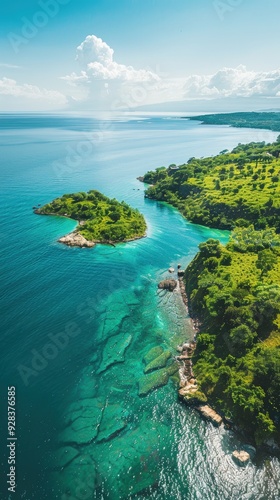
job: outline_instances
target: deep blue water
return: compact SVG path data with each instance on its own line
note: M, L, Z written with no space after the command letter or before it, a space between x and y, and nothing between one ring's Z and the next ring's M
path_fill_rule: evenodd
M100 119L43 115L0 115L1 263L1 391L4 404L1 408L1 498L8 498L6 482L7 466L6 394L8 385L16 386L17 404L17 493L10 498L41 499L167 499L279 499L277 483L280 467L275 458L257 466L252 463L244 470L236 469L229 455L237 445L235 437L221 429L213 429L177 401L175 380L171 376L167 385L139 398L139 382L144 376L143 358L151 348L158 346L174 355L176 344L192 335L190 323L178 297L157 293L157 281L167 274L168 266L186 265L196 253L198 244L209 237L218 237L225 243L228 234L188 223L172 207L143 198L144 185L135 179L150 169L172 163L183 163L190 157L216 154L241 142L274 140L276 133L257 130L204 126L174 117L145 117L137 116ZM55 217L40 217L33 214L32 207L49 201L67 192L84 191L95 189L137 207L145 215L148 225L148 238L115 247L99 246L91 250L67 248L57 243L57 238L76 227L73 221ZM106 366L108 357L122 350L121 341L129 345L112 365ZM89 444L83 433L93 434Z

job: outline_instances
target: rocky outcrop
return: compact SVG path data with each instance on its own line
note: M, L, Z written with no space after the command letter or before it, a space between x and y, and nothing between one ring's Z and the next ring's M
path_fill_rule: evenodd
M208 405L200 405L202 406L197 406L196 409L203 417L211 422L216 426L220 426L222 424L223 420L221 416L214 410Z
M207 398L204 393L200 391L193 371L192 357L195 351L196 343L194 342L190 342L177 347L177 349L181 354L175 358L179 361L181 365L179 369L180 384L179 395L185 402L192 402L196 405L195 408L204 418L212 422L215 426L219 426L223 421L222 417L214 410L209 405L201 404L207 401Z
M82 236L79 232L75 231L74 231L64 236L59 239L58 242L62 243L68 246L75 247L86 248L90 248L95 246L95 242L87 240L87 239Z
M247 452L243 450L240 451L236 450L232 453L232 457L235 463L240 466L243 467L245 467L248 463L250 459L250 454Z
M188 308L188 300L185 288L184 282L182 278L183 278L184 274L184 271L180 271L178 271L178 275L179 287L181 293L182 299L186 307ZM180 274L183 273L180 277L179 274L179 272L180 272Z
M179 374L180 380L180 387L179 394L182 396L186 396L189 390L194 393L193 389L197 390L197 386L195 376L193 372L192 365L192 361L191 359L193 355L195 348L195 342L190 342L177 347L178 350L181 354L175 358L180 362Z
M172 292L174 291L177 285L177 281L173 279L169 279L171 280L164 280L159 283L158 286L159 289L163 289L168 290Z

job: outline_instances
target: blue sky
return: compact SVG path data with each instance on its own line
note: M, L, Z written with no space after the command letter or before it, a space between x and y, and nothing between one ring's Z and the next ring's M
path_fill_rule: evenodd
M279 30L280 0L62 0L14 0L1 6L0 19L0 110L35 109L66 109L93 106L109 108L113 101L125 101L123 95L131 94L128 106L157 102L180 100L244 98L250 99L259 98L268 99L268 107L277 105L280 94ZM77 47L81 46L80 59L76 60ZM104 61L104 50L108 52Z

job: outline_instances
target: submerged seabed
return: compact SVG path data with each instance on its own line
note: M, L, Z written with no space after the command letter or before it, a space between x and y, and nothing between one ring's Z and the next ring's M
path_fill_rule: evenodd
M2 299L1 324L1 390L4 395L8 385L15 385L17 396L17 497L29 500L143 499L224 500L275 500L280 498L278 481L280 474L279 460L268 457L239 470L229 456L239 445L236 436L203 422L177 399L177 378L174 360L177 344L191 337L193 333L184 306L177 295L157 290L157 282L167 276L169 266L186 265L196 253L198 244L210 237L217 237L226 242L227 234L190 224L169 206L144 199L143 186L136 177L157 166L186 161L190 156L215 154L238 143L256 140L273 140L277 134L255 130L208 127L172 117L167 118L138 117L105 123L76 117L0 116L1 138L1 245L0 249L1 273L0 291ZM31 206L45 203L64 193L96 188L143 211L148 223L148 238L115 247L98 246L92 250L70 249L58 244L56 239L74 228L75 223L66 219L35 216ZM1 418L1 461L3 474L7 474L6 421ZM7 489L4 481L1 485L1 498L7 498ZM74 334L65 340L65 327ZM22 375L22 365L28 369L26 379ZM54 338L62 342L54 349ZM88 133L97 132L98 141Z

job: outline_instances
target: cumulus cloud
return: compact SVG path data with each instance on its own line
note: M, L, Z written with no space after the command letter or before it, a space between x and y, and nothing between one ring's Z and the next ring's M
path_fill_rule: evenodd
M212 98L235 97L280 97L280 70L276 70L269 72L259 72L249 71L244 65L240 65L236 68L224 68L212 75L192 75L187 78L184 88L184 98Z
M146 69L136 69L132 66L128 66L119 63L114 60L114 51L106 42L94 35L89 35L77 48L77 52L76 59L83 69L80 74L73 73L62 78L70 84L75 85L81 83L88 83L96 81L94 80L117 81L121 83L130 82L156 82L160 80L159 76L155 73Z
M233 68L224 67L212 75L190 75L184 79L180 78L169 77L150 70L123 64L115 60L114 49L103 40L94 35L90 35L76 48L76 60L81 70L60 78L72 86L72 97L78 102L91 102L101 107L113 109L115 105L120 109L125 108L133 108L140 105L181 100L189 100L204 99L208 100L239 97L250 98L261 98L280 97L280 70L265 72L250 71L243 65Z
M67 104L67 100L64 95L57 91L42 89L34 85L26 84L18 84L16 80L4 77L5 78L0 79L0 96L10 96L16 98L22 98L30 100L37 100L49 104L53 104L57 106L62 106Z

